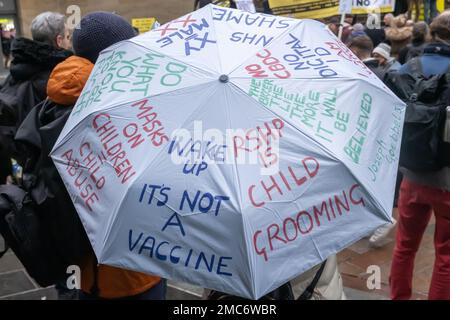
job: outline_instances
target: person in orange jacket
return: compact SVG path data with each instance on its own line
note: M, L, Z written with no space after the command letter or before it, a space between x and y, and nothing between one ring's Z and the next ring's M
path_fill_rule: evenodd
M40 109L32 113L36 115L40 133L52 128L51 137L57 137L68 118L87 81L97 59L101 51L117 42L128 39L136 35L134 30L130 24L120 16L105 12L94 12L82 18L80 27L75 29L73 36L73 47L76 54L55 67L50 76L47 87L47 98L46 102L35 107ZM106 299L133 299L144 300L148 299L161 300L165 299L166 282L159 277L98 264L93 250L84 260L80 266L81 272L81 291L79 296L81 300ZM46 145L41 147L41 151L49 154L53 146L46 141ZM61 188L65 189L61 180ZM58 176L54 166L54 173Z

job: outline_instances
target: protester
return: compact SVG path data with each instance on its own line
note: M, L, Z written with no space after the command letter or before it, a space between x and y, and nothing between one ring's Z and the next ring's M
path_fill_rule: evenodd
M360 36L354 38L348 45L349 49L376 75L382 80L382 76L381 70L379 67L379 61L371 56L373 49L373 44L371 40L368 36Z
M450 170L447 166L438 171L430 172L417 172L403 168L404 178L400 190L398 227L390 277L391 293L391 299L410 299L412 292L412 281L415 256L419 248L421 240L433 212L436 220L435 235L435 261L428 299L450 299ZM439 74L448 73L450 66L450 12L445 12L436 18L430 26L432 42L425 47L423 55L412 59L401 68L399 72L404 73L410 73L414 67L416 60L420 61L420 72L426 77Z
M379 66L381 71L382 79L383 80L385 75L389 72L392 71L397 71L401 66L401 65L395 58L391 57L391 48L388 44L384 43L381 43L374 49L372 53L373 57L379 61Z
M367 35L362 24L363 23L357 23L352 27L351 31L352 30L350 35L350 39L357 37L364 36L366 36Z
M0 92L0 101L11 101L13 113L3 113L0 122L0 185L11 175L11 159L14 151L24 165L29 159L49 154L72 109L81 93L102 50L120 41L129 39L136 34L128 22L114 14L103 12L92 13L82 18L80 29L75 29L72 40L63 15L47 12L36 17L31 26L32 40L20 38L10 43L13 60L11 64L11 73ZM435 237L436 257L429 299L450 299L450 195L450 167L432 173L416 172L402 168L405 178L401 185L398 220L380 227L370 236L369 244L379 248L397 223L398 228L390 278L392 299L407 299L411 298L414 258L433 211L436 217L436 231ZM436 0L424 0L426 22L414 23L404 14L395 17L391 14L384 15L384 28L373 28L357 23L353 25L345 24L342 39L354 54L375 74L383 81L389 72L412 73L413 61L419 61L422 75L428 77L450 71L450 15L448 11L436 17L429 28L427 24L436 16ZM81 266L82 288L80 298L84 300L111 299L165 299L166 282L158 277L98 264L92 251ZM328 260L310 299L345 299L341 277L338 268L337 259L334 254ZM26 136L52 137L48 140L40 138L39 143L19 156L17 148L11 147L2 127L11 123L16 128L20 125L18 140L26 146L30 142ZM319 269L319 265L291 281L296 298L303 293ZM46 166L50 167L46 180L50 177L64 195L64 200L74 213L73 205L61 179L50 157L46 157ZM337 36L339 32L340 22L338 17L330 18L327 28ZM215 1L195 0L196 9ZM409 15L414 4L416 8L416 21L418 12L418 0L409 1ZM8 51L3 42L9 34L2 32L2 49ZM269 1L263 1L265 10L270 13ZM404 4L396 13L405 13L404 1L396 1ZM233 6L234 1L219 1Z
M17 120L19 124L23 120L30 109L35 105L45 99L46 95L46 87L49 76L54 67L72 54L70 50L70 44L69 31L65 23L65 16L58 13L46 12L39 15L32 21L31 28L32 40L25 38L17 38L12 44L12 48L13 60L11 64L10 76L6 80L1 92L10 92L9 88L15 88L19 86L24 87L24 83L28 83L28 91L16 96L21 99L17 103Z
M421 62L422 72L426 77L437 74L445 73L450 66L450 44L448 43L450 38L450 23L447 27L447 18L450 22L450 12L446 11L440 15L436 22L433 22L430 26L432 41L423 48L423 55L417 58ZM411 72L411 61L410 61L401 67L400 72L407 73Z
M403 65L408 61L415 57L422 55L424 49L428 40L429 34L429 29L428 25L424 22L419 22L414 24L413 29L412 38L412 42L405 47L400 50L398 59L399 63Z
M407 21L406 16L400 15L392 19L388 28L386 28L386 39L390 42L391 50L391 56L397 58L398 58L398 54L401 49L410 43L412 36L412 31L413 27L408 25L407 26Z
M327 27L334 35L338 36L339 30L339 29L341 25L339 21L339 18L335 17L331 17L328 22Z
M72 54L70 50L70 34L65 23L65 16L61 14L52 12L44 12L36 17L31 24L31 32L33 40L25 38L18 38L13 41L11 50L13 57L10 69L10 73L0 91L0 112L2 116L0 120L0 141L2 152L8 155L3 159L10 159L17 151L12 148L13 135L31 109L46 98L46 87L49 76L54 67ZM11 171L5 173L1 172L0 176L10 175ZM5 168L11 167L7 164L0 165L0 167Z
M44 103L37 105L18 132L27 131L31 126L27 123L38 123L38 134L53 137L42 143L40 153L49 154L64 123L67 119L85 84L101 51L117 42L128 39L136 35L131 25L121 17L111 13L101 12L97 12L86 15L81 21L80 28L75 29L73 36L73 47L76 54L57 66L53 71L48 82L47 90L48 98ZM92 252L81 267L81 288L80 298L89 300L96 299L165 299L165 282L158 277L97 264L95 256ZM62 182L57 174L56 168L52 166L47 172L51 170L58 180L53 183L59 183L61 190L65 190ZM52 162L48 156L47 161ZM20 136L30 136L24 134Z
M14 58L11 65L10 76L6 79L4 87L13 87L26 82L32 82L34 90L34 94L37 95L38 102L45 98L46 83L49 75L54 66L66 58L71 55L70 48L70 43L68 40L70 33L65 24L65 16L58 13L46 12L36 17L32 22L31 27L31 32L33 40L22 38L15 39L12 44L12 51ZM22 109L29 110L34 104L35 99L31 99L30 104L25 100L19 103Z
M383 18L383 22L385 27L389 27L395 16L391 13L387 13Z

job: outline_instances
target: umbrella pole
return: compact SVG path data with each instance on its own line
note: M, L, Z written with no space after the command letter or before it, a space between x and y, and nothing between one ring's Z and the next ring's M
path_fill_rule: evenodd
M343 29L343 25L345 21L345 13L342 13L341 16L339 30L338 35L338 37L341 41L342 37Z

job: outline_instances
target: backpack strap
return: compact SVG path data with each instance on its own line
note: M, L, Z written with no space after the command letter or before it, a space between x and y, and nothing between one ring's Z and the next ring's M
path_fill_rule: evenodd
M98 284L98 268L97 259L95 258L93 262L93 275L94 273L93 285L92 285L90 294L96 298L99 298L100 290Z
M326 265L327 260L325 260L321 265L315 276L313 280L310 284L300 296L297 300L310 300L313 295L314 291L319 280L321 276Z
M413 91L410 96L408 100L411 102L415 102L418 100L420 93L422 90L421 82L425 79L423 73L423 69L420 56L410 60L408 63L409 65L409 70L408 74L409 74L415 79L415 83Z
M416 78L421 78L419 77L423 76L423 71L422 64L419 56L415 58L411 59L408 64L409 64L409 71L408 73L412 75L412 76Z

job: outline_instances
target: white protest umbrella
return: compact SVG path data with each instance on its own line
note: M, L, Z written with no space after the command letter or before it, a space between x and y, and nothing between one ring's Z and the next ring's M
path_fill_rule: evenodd
M52 156L76 207L100 263L148 273L250 298L257 299L370 233L376 228L390 221L405 106L334 36L319 22L256 14L211 5L170 22L157 29L109 48L102 53L69 119L52 152Z

